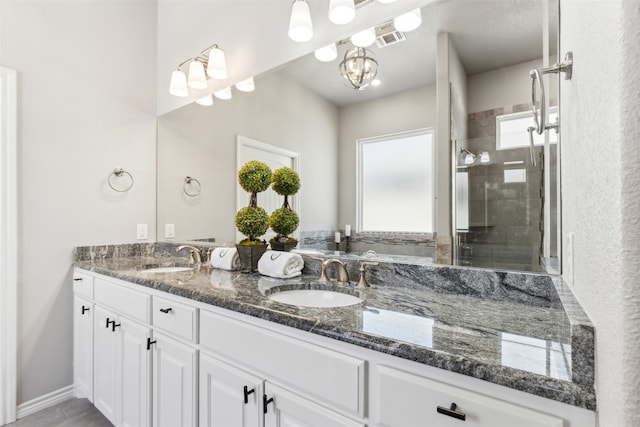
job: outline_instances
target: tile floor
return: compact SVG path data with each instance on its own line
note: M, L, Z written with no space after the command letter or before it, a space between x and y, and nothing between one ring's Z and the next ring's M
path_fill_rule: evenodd
M3 427L114 427L87 399L70 399L21 419Z

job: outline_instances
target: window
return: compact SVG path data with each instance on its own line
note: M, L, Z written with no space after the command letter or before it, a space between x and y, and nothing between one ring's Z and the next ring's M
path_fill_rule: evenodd
M434 177L433 154L433 129L423 129L416 131L359 140L358 145L358 230L364 232L434 233L433 219Z
M528 111L516 113L496 116L496 140L497 150L501 150L517 148L524 148L529 147L529 136L527 128L533 125L532 113ZM558 115L557 107L549 108L549 123L556 123ZM534 145L544 145L544 135L539 135L534 132ZM550 144L557 143L557 133L553 130L548 132Z

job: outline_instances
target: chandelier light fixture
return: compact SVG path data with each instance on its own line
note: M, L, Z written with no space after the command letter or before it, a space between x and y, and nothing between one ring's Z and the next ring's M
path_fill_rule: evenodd
M297 42L308 42L313 36L313 29L309 6L306 0L294 0L291 13L288 34L291 39Z
M374 57L372 52L362 47L356 47L348 49L339 65L340 74L346 81L349 86L357 90L362 90L371 84L372 81L376 78L378 70L378 62Z
M172 72L169 91L172 95L180 97L185 97L189 95L189 88L200 90L208 88L208 78L212 78L218 80L223 80L228 77L226 61L224 51L222 51L216 43L201 52L203 55L188 59L179 64L176 70ZM184 68L188 63L188 74L185 74Z

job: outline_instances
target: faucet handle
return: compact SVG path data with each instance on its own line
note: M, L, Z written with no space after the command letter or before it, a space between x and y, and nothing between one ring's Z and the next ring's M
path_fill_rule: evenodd
M376 266L380 263L376 262L362 262L360 265L359 269L360 273L360 278L356 286L357 287L370 287L369 283L367 281L365 276L366 266Z

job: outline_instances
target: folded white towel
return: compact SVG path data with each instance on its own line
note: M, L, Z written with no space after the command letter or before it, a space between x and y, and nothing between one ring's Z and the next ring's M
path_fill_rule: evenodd
M304 266L304 261L300 255L293 253L267 250L258 261L258 271L263 275L284 279L298 276L302 274L301 271Z
M240 259L236 247L218 247L213 250L211 254L211 265L215 268L232 271L237 270L241 267Z

